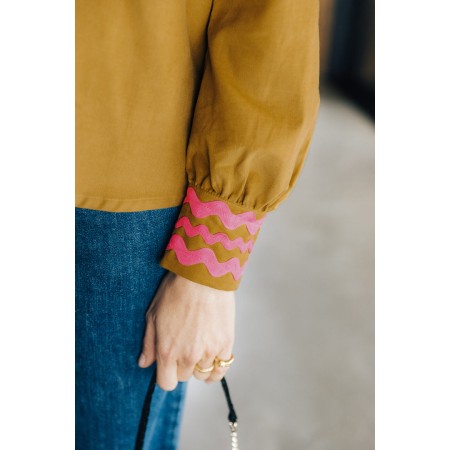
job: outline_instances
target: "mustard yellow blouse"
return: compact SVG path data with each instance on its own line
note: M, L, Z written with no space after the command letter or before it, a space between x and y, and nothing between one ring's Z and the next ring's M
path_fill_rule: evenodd
M242 274L266 214L274 210L290 193L302 169L313 132L319 105L319 79L318 0L76 0L76 207L114 212L131 212L182 205L178 219L160 262L161 266L193 281L223 290L237 290Z

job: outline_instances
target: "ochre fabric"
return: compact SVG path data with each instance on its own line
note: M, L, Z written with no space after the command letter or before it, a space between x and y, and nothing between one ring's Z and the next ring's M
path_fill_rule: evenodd
M199 283L226 290L237 290L249 253L247 245L256 240L244 224L234 229L228 228L217 213L199 217L192 213L190 201L185 201L190 187L200 204L218 201L228 208L228 219L251 212L258 220L277 207L290 193L303 167L313 132L319 105L319 82L318 0L76 0L76 207L116 212L129 212L183 205L177 225L161 261L162 266ZM232 239L241 238L236 248L225 248Z

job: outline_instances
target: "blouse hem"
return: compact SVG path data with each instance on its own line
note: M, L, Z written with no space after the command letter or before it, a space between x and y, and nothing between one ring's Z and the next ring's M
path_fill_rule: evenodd
M183 203L184 194L182 194L177 196L134 199L115 199L99 197L93 197L81 195L75 195L75 207L89 209L111 212L137 212L147 210L152 210L179 206Z

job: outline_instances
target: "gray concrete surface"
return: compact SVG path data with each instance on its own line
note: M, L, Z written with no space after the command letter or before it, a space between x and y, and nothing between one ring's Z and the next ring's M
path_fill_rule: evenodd
M313 142L303 170L290 196L266 219L237 295L237 327L235 351L236 360L227 377L240 421L240 450L370 450L374 448L374 125L366 116L329 89L322 88L321 109ZM226 402L219 382L208 385L191 378L189 384L181 434L180 450L220 450L229 448Z

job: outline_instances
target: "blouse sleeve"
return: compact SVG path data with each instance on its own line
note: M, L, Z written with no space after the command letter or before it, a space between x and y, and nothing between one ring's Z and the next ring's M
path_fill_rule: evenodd
M287 198L300 173L306 157L316 120L319 104L319 71L318 0L214 0L207 32L208 44L203 76L195 109L187 150L186 170L187 178L187 191L170 239L160 262L161 266L195 282L223 290L237 290L243 273L265 217Z

